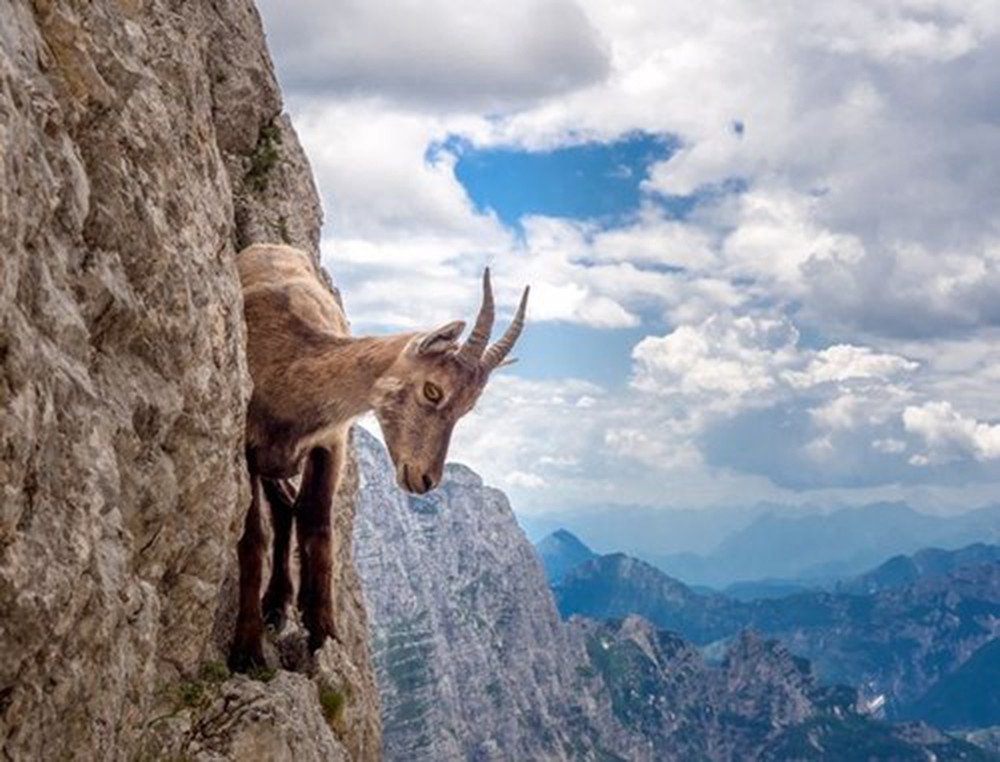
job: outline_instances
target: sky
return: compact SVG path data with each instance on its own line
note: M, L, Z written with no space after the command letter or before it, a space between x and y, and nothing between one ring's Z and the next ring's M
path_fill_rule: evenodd
M1000 485L1000 6L995 0L842 0L836 3L735 0L479 0L464 2L393 0L262 0L261 13L288 109L309 155L325 208L322 260L341 289L356 334L413 330L476 315L481 268L492 267L502 330L525 283L532 286L527 328L516 350L520 363L495 374L478 405L456 428L450 459L465 462L508 493L519 515L530 519L630 505L662 510L749 506L763 501L820 507L891 499L932 511L963 510L994 500Z

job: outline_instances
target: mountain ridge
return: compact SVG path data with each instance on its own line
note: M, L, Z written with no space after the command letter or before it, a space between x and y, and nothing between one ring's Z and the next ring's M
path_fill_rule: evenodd
M732 637L748 626L786 643L794 652L812 660L819 674L828 680L857 686L868 685L873 692L885 694L892 714L925 693L938 680L959 667L969 654L1000 634L1000 561L960 566L943 575L928 575L906 585L867 595L821 591L800 592L785 598L738 601L719 594L701 594L649 564L616 553L583 563L552 588L562 616L583 615L600 619L615 619L635 613L705 646Z
M767 578L804 582L809 580L822 583L862 573L894 555L914 553L922 548L935 546L950 550L977 542L1000 543L1000 505L993 504L957 515L944 517L919 512L900 502L871 504L814 516L789 516L765 512L721 541L711 553L701 555L689 553L639 556L670 574L693 584L704 584L715 587Z
M988 759L985 753L923 726L921 740L908 739L902 730L867 717L854 688L820 685L810 665L774 640L746 631L735 636L718 663L710 663L696 645L635 615L603 621L576 616L561 620L537 555L517 524L504 494L476 482L454 484L448 475L438 491L418 498L402 496L379 466L386 455L370 436L355 437L362 486L355 534L356 556L371 617L376 668L382 693L386 760L491 760L528 759L650 762L666 759L702 759L714 762L777 758L774 749L799 748L803 739L845 748L892 748L895 759L926 760L930 751L939 759ZM646 565L622 554L582 564L610 563L633 569ZM672 590L679 601L694 594L679 583ZM853 759L845 754L825 759Z

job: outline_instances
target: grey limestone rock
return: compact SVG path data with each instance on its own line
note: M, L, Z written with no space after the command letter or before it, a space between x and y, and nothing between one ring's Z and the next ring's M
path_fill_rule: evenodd
M321 212L307 164L282 107L256 10L248 0L177 3L166 0L0 0L0 748L7 759L128 759L143 745L161 685L181 684L222 652L213 625L229 604L225 590L248 497L242 452L244 410L249 391L239 289L234 266L236 250L252 240L286 240L316 252ZM329 728L303 679L288 675L265 686L238 679L225 689L247 705L229 719L229 744L211 748L217 759L259 743L273 759L316 759L329 747L359 758L376 758L379 741L377 699L367 657L364 614L350 558L351 495L348 488L335 518L341 534L337 568L341 642L328 645L319 669L351 690L341 728Z
M575 676L564 632L539 563L502 493L484 485L479 476L464 466L448 464L441 487L425 496L408 496L397 489L385 449L369 434L357 429L355 436L360 481L358 519L355 525L356 564L362 578L372 629L373 651L382 699L386 758L394 760L555 760L572 758L574 704L566 699Z

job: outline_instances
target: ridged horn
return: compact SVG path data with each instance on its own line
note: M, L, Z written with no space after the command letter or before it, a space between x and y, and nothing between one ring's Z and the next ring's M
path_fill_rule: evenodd
M483 274L483 295L481 307L474 326L469 336L458 352L461 356L478 362L483 355L489 341L494 321L494 302L490 278L490 269L486 267Z
M523 328L527 303L531 287L526 287L524 291L517 311L510 325L502 337L485 351L482 361L482 365L487 371L491 371L501 364L514 346Z

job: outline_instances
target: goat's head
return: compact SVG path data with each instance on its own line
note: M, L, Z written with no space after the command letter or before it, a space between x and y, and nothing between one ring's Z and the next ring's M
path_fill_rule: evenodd
M489 345L494 316L494 304L488 268L484 273L482 304L474 327L464 344L457 343L465 327L464 321L455 321L414 337L389 369L376 383L374 409L395 467L397 483L409 492L421 494L433 489L440 482L452 432L457 420L473 408L492 371L510 361L506 359L522 330L529 289L525 290L511 325L498 341Z

